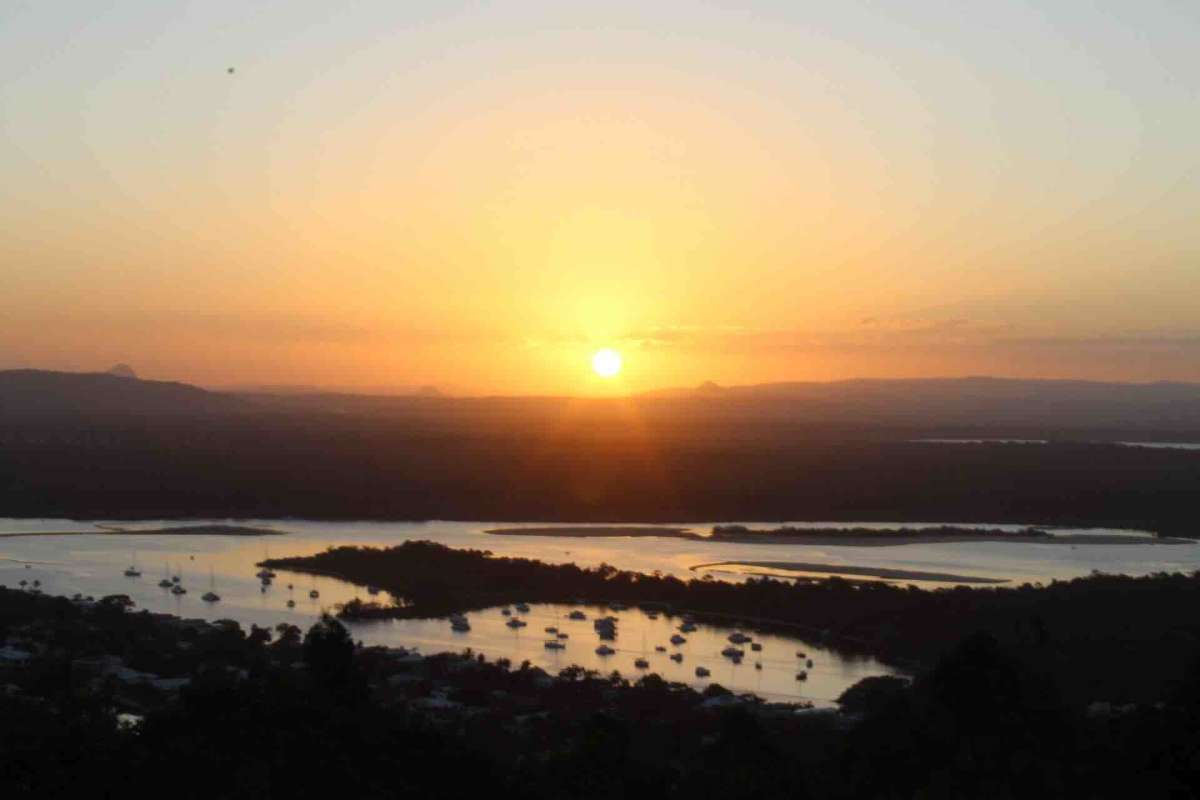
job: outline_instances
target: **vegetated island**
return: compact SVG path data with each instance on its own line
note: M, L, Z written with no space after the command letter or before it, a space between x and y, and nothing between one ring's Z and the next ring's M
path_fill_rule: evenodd
M1042 544L1090 545L1095 544L1183 544L1189 540L1143 535L1052 533L1039 527L1025 527L1015 531L996 528L971 528L951 525L917 528L900 527L896 528L805 528L786 526L769 529L754 529L741 525L718 525L713 527L709 540L741 543L804 544L860 546L891 546L909 544L988 542L1030 542Z
M761 561L723 561L695 565L688 568L698 572L705 569L720 567L743 567L780 570L787 572L848 576L860 576L885 580L933 582L967 584L1001 584L1010 582L1006 579L879 567L822 564L814 563ZM769 577L789 578L804 577L803 575L787 574L776 574Z
M644 537L674 538L700 542L725 542L743 544L793 544L863 547L939 543L1000 542L1028 542L1077 545L1106 544L1183 544L1191 540L1158 536L1109 534L1055 533L1036 527L1027 527L1015 531L996 528L972 528L949 525L919 528L899 527L894 528L838 527L807 528L784 526L768 529L758 529L740 525L715 525L709 535L702 535L684 528L651 526L580 526L544 526L512 527L488 529L485 533L495 535L579 538Z
M0 532L0 538L38 537L45 536L101 536L110 535L161 536L203 535L220 536L241 536L250 537L287 535L286 531L257 527L219 524L209 524L147 529L126 528L104 524L96 524L97 531L43 531L21 532Z
M821 642L848 653L863 652L908 670L935 663L957 642L976 631L991 635L1037 673L1052 679L1064 696L1083 701L1141 702L1158 697L1183 676L1200 654L1194 609L1200 605L1200 575L1162 574L1140 578L1100 574L1046 585L923 589L884 582L852 582L837 577L782 580L755 577L739 583L628 572L609 566L552 565L529 559L497 557L486 551L453 549L432 542L410 541L392 548L338 547L313 556L265 560L263 566L335 577L360 585L385 589L394 599L393 605L353 600L340 607L339 616L353 620L438 617L518 602L616 602L656 609L669 614L691 614L700 621L784 634Z

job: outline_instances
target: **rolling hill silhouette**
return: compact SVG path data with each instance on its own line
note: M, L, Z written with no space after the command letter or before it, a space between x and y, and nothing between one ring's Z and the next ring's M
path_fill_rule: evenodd
M68 415L123 414L146 415L204 415L236 411L244 406L244 401L232 396L215 393L184 383L142 380L113 373L73 373L23 369L0 371L0 415Z

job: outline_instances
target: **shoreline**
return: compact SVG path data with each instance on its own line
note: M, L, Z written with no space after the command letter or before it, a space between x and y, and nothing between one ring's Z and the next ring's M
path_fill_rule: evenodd
M936 533L921 529L883 529L876 533L867 533L860 529L846 529L846 533L834 533L832 529L814 529L812 533L797 532L779 533L749 530L745 532L704 535L676 527L638 526L582 526L552 526L493 528L483 531L489 535L566 538L669 538L712 543L877 547L903 546L912 544L973 543L986 542L1065 545L1175 545L1195 543L1189 539L1140 535L1069 533L1031 536L1020 532L998 533L982 530L974 534L968 529L959 529L951 533Z
M203 525L147 529L129 529L97 523L95 531L41 531L19 532L0 532L0 539L9 538L64 536L174 536L197 535L247 537L278 536L288 535L286 531L244 526L218 525Z
M743 544L802 544L826 546L884 547L914 544L973 543L987 542L1058 545L1174 545L1192 543L1189 539L1112 534L1059 534L1036 537L1025 536L1020 534L1002 535L981 533L977 535L965 534L944 535L924 534L915 529L913 535L899 538L892 534L879 535L861 534L832 535L823 533L811 535L775 535L767 536L760 534L725 536L710 541L716 541Z
M719 567L742 567L783 570L801 573L816 573L815 575L801 574L746 573L758 576L792 579L814 578L820 580L822 576L854 576L886 580L987 585L998 585L1012 583L1010 578L989 578L974 576L879 567L829 565L816 563L767 561L722 561L695 565L688 568L693 571Z

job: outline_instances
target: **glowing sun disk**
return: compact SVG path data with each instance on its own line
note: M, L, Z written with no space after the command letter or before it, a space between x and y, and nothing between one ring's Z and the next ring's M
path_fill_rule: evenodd
M620 354L614 350L609 348L605 348L596 352L592 358L592 367L595 373L600 376L606 378L612 378L620 372L622 365L622 360Z

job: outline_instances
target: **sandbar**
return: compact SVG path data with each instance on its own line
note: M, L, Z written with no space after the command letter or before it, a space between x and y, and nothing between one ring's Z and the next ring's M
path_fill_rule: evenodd
M208 535L221 536L245 536L249 537L286 535L286 532L272 529L230 525L200 525L147 529L129 529L116 526L96 524L96 531L40 531L18 532L0 532L0 538L40 537L45 536L115 536L119 535L154 536Z
M485 530L485 533L493 535L583 538L623 537L648 537L677 538L701 540L707 538L680 528L649 526L543 526L535 527L497 528Z
M1009 582L1009 579L984 577L879 567L822 564L815 563L756 561L727 561L695 565L689 568L694 571L716 567L746 567L760 569L784 570L794 573L813 573L825 575L847 575L869 577L887 580L939 582L969 584L1000 584ZM802 574L777 574L771 576L789 578L806 577Z

